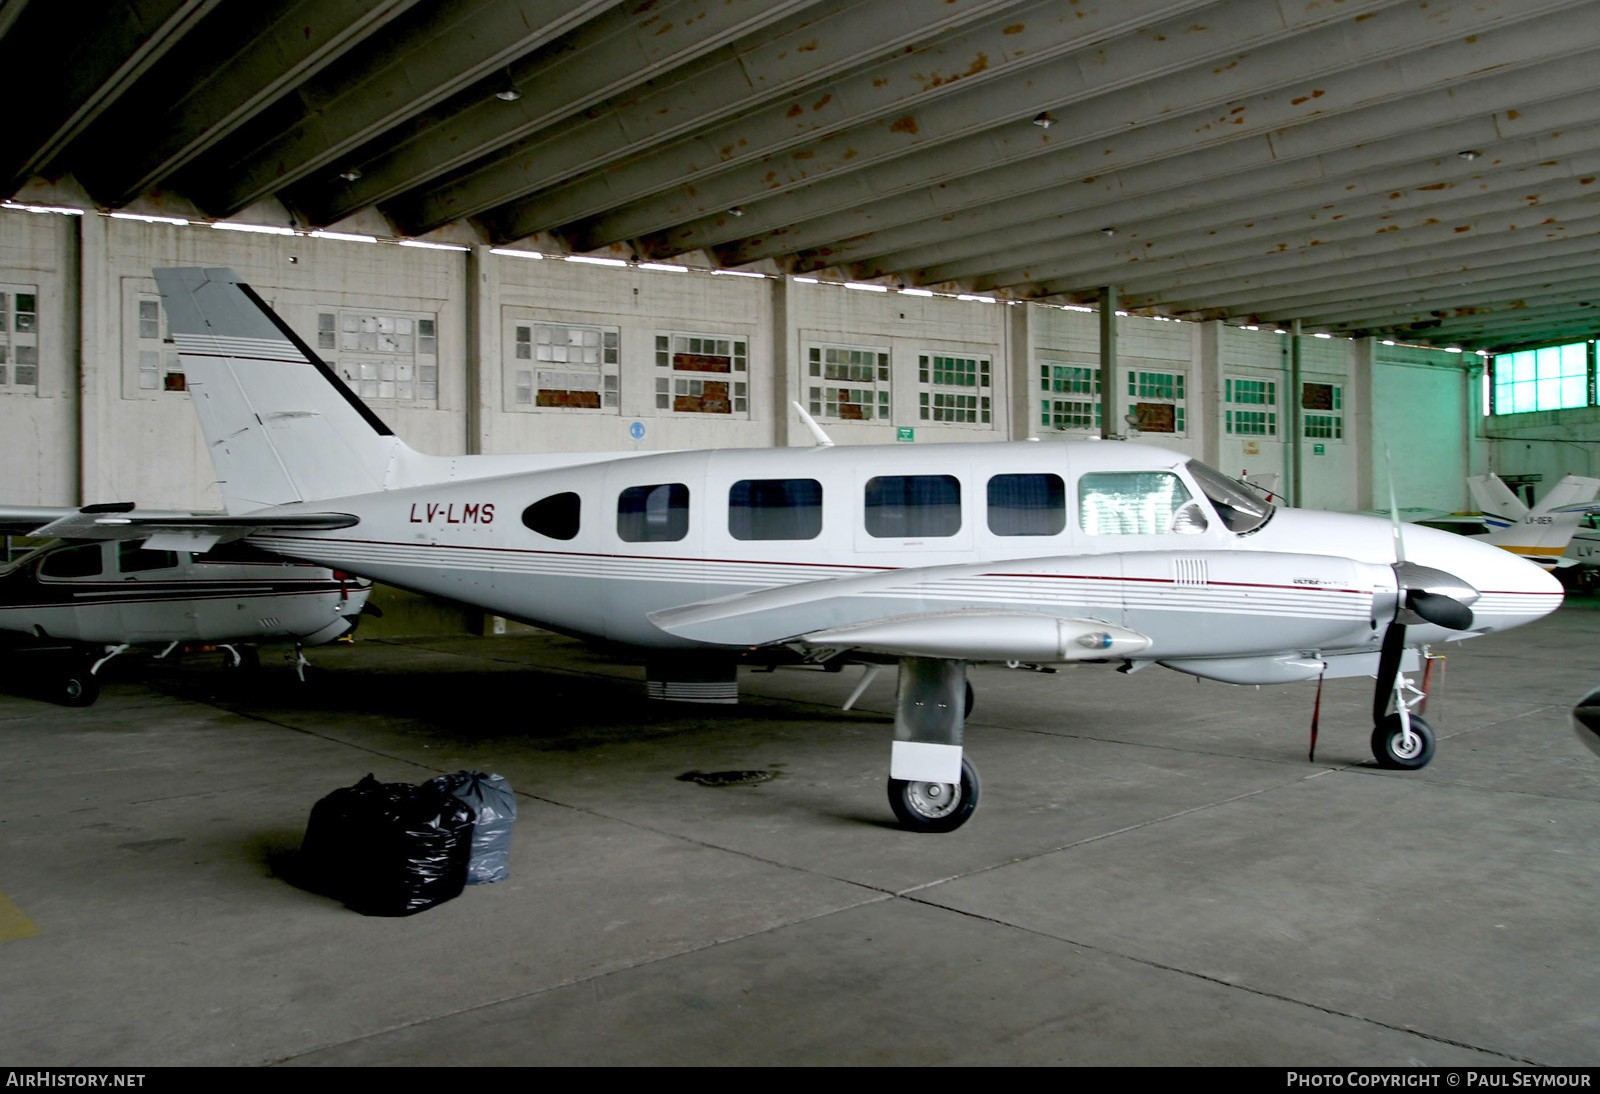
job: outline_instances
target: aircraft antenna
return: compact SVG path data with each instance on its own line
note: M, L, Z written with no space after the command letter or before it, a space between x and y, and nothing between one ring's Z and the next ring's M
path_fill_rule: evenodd
M810 432L819 447L830 447L835 444L799 401L793 401L792 405L802 421Z

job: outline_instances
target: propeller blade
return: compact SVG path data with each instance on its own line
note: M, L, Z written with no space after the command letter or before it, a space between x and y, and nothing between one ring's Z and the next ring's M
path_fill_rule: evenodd
M1473 613L1467 605L1446 595L1418 589L1406 591L1406 606L1427 622L1453 630L1467 630L1473 625Z
M1404 650L1405 624L1393 623L1386 629L1382 644L1373 705L1373 725L1379 725L1387 714L1390 698L1393 694Z

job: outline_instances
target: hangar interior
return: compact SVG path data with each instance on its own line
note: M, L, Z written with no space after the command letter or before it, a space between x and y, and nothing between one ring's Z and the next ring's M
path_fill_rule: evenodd
M1467 509L1466 477L1489 470L1541 482L1600 471L1594 204L1600 165L1600 6L1592 0L538 0L108 0L90 5L3 0L0 59L36 80L0 151L0 503L218 509L220 497L150 270L171 265L234 268L406 443L436 455L809 446L796 401L841 445L1115 438L1165 446L1235 474L1273 474L1293 504L1343 511L1386 507ZM896 700L887 674L842 712L854 675L747 672L740 707L664 710L639 698L642 673L554 635L416 638L442 618L422 610L316 658L323 677L302 690L281 665L241 693L181 664L110 681L98 707L67 711L1 692L0 1057L44 1064L1044 1063L1593 1066L1600 973L1591 930L1600 775L1566 728L1600 621L1580 603L1533 627L1460 646L1439 701L1440 759L1425 772L1380 771L1367 759L1367 680L1253 690L1159 673L978 671L971 739L986 768L986 821L934 840L887 825L881 762ZM512 878L405 921L366 920L281 882L312 801L367 772L407 782L461 767L503 770L524 808ZM1313 717L1327 719L1314 762L1303 741Z

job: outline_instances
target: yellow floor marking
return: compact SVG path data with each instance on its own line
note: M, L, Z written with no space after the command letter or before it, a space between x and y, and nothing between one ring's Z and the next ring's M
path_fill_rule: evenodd
M23 912L17 905L2 893L0 893L0 941L7 941L34 936L40 933L39 929Z

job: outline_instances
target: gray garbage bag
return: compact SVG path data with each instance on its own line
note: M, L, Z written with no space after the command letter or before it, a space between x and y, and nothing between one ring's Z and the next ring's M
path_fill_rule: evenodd
M509 876L509 857L516 812L516 798L508 782L502 775L465 770L430 780L469 806L476 815L466 884L481 884L501 881Z

